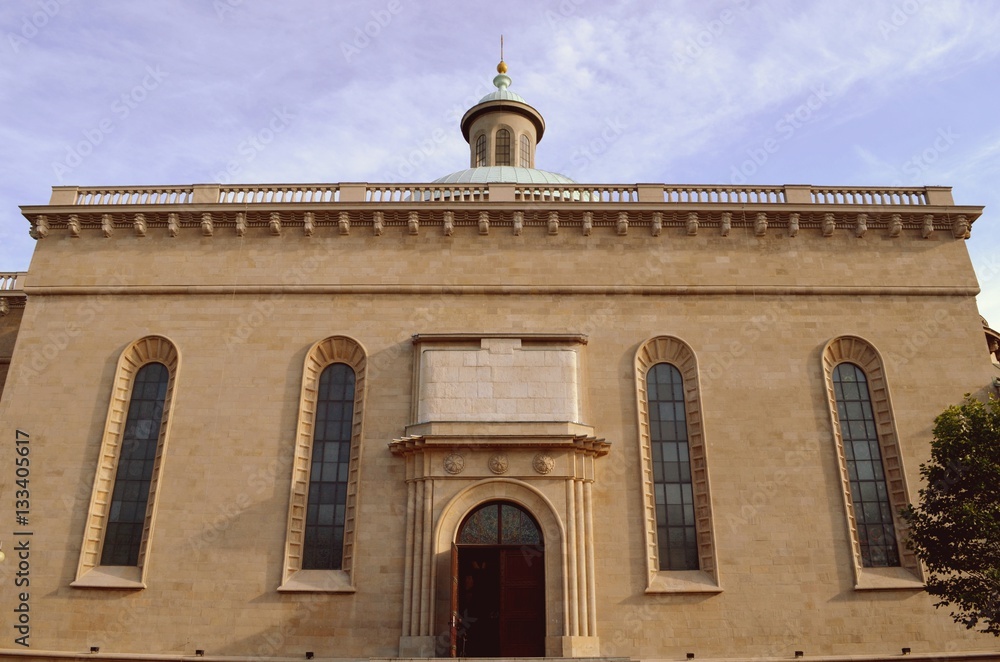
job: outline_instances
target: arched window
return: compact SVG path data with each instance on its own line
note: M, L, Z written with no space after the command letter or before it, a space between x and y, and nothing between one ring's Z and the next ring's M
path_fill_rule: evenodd
M832 373L839 420L863 565L867 567L899 566L900 564L892 513L869 391L865 373L855 363L838 364Z
M480 134L476 141L475 152L475 162L474 167L484 167L488 165L487 156L487 139L485 134Z
M647 372L647 394L653 468L659 559L659 570L698 570L698 553L684 395L683 379L676 367L667 363L658 363Z
M357 505L367 359L364 349L355 340L342 336L331 336L315 344L308 352L305 359L293 466L283 574L279 591L353 592L353 560L355 556L355 516Z
M719 592L719 588L705 438L702 423L698 365L694 353L686 343L673 336L657 336L640 345L635 355L635 368L643 502L648 579L647 592Z
M530 143L527 135L522 134L520 137L520 157L519 159L520 167L529 168L530 166Z
M156 497L168 438L172 395L180 363L178 351L171 341L161 336L147 336L132 343L122 352L117 365L76 578L71 585L77 587L144 588L153 529Z
M480 506L469 515L461 525L457 539L457 544L498 545L527 545L538 546L542 544L542 536L538 525L528 512L515 504L506 502L492 502Z
M899 511L908 504L908 493L884 364L878 351L868 341L856 336L839 336L828 343L821 354L834 440L838 457L840 480L852 550L852 559L857 589L919 588L922 574L919 561L914 554L898 541L905 539L905 521L897 518Z
M495 160L494 164L498 166L511 166L511 139L509 130L501 128L497 131L496 138Z
M343 363L333 363L324 369L320 379L314 430L302 565L302 569L340 569L342 564L350 450L355 391L355 374L351 367Z
M169 376L168 367L158 362L151 362L139 369L135 376L124 429L102 550L101 566L137 566L149 499L150 489L163 415Z

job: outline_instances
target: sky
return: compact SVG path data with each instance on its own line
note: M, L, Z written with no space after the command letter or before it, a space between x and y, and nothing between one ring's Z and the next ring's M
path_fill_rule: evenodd
M468 149L459 129L461 114L492 88L502 33L512 89L543 113L547 125L535 165L587 183L800 184L843 186L952 186L956 204L986 206L967 244L982 290L978 307L994 328L1000 327L1000 8L994 0L509 0L499 3L428 0L141 0L4 0L0 6L0 271L27 271L34 243L17 206L46 204L53 185L154 185L202 183L425 182L467 167Z

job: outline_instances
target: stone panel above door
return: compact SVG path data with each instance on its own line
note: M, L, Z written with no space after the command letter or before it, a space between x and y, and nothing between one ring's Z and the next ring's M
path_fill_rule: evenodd
M414 406L412 424L443 422L583 422L583 351L587 337L579 335L528 334L504 336L491 334L414 335L415 355Z

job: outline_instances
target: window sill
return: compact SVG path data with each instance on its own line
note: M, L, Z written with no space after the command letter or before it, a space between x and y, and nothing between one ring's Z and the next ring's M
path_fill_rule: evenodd
M85 572L69 585L72 587L81 588L141 589L147 588L142 579L142 569L136 566L97 566Z
M915 590L924 590L924 582L911 571L902 567L880 567L878 568L860 568L856 574L856 583L853 590L859 591L908 589Z
M353 593L357 591L352 584L350 575L344 570L300 570L291 574L287 580L277 588L278 592L347 593Z
M652 578L645 592L647 594L692 593L721 593L723 590L712 576L705 572L697 570L689 571L659 571Z

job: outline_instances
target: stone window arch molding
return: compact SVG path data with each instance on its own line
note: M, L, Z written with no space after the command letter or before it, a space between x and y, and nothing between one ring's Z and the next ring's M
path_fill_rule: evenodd
M180 354L175 344L163 335L149 335L130 343L120 355L115 372L108 412L103 434L96 475L86 522L84 536L74 587L145 589L152 536L155 522L158 486L162 475L164 458L170 429L173 394L180 367ZM100 562L111 505L118 462L121 453L126 420L135 377L141 368L155 362L163 364L169 373L147 502L138 561L135 566L103 566Z
M346 336L335 335L326 338L314 344L307 353L304 362L296 432L282 577L282 582L278 589L282 592L317 592L350 593L355 591L353 580L353 562L356 557L355 532L366 387L367 352L359 342ZM344 544L341 568L332 570L302 569L306 514L319 384L320 377L325 367L335 363L342 363L351 367L355 374L355 394L351 431L350 454L344 529Z
M908 493L884 361L874 344L859 336L843 335L831 339L822 350L822 363L832 431L836 453L848 531L850 537L852 566L857 590L910 588L919 589L923 588L922 571L919 561L905 543L906 535L905 521L899 517L899 511L908 504ZM838 412L833 373L837 366L844 363L851 363L860 368L866 377L890 505L892 509L900 563L900 567L865 567L862 561L862 553L851 491L846 452Z
M689 345L675 336L660 335L649 339L638 347L635 357L635 371L643 509L643 526L645 539L647 574L647 593L688 593L721 591L718 572L704 429L702 414L697 357ZM647 374L656 364L669 363L679 371L683 379L684 399L696 526L697 549L699 566L697 570L660 570L653 472L652 441L650 427Z

